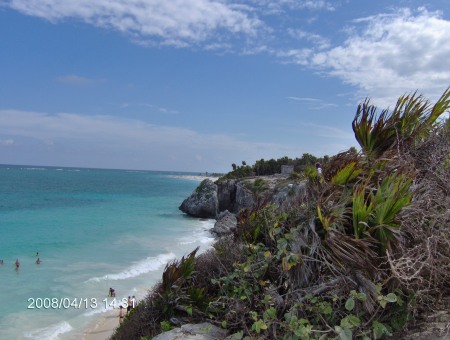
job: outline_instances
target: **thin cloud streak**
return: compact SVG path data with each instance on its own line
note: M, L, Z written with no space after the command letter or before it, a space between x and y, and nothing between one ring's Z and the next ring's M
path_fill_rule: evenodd
M297 101L313 102L317 102L321 101L321 100L314 98L298 97L293 97L291 96L286 98Z
M281 145L270 143L244 141L222 134L201 134L190 129L155 125L139 120L123 119L110 116L88 116L70 113L61 113L54 115L44 113L9 110L0 110L0 135L8 137L4 140L14 140L14 143L7 142L11 152L5 155L4 162L21 163L21 150L26 149L28 154L32 151L38 163L57 164L64 166L106 166L114 168L123 168L125 163L127 168L138 169L195 171L202 168L208 171L228 171L231 163L241 160L245 160L251 163L260 158L278 158L284 155L298 158L300 150L312 153L316 151L297 145Z
M76 75L67 75L65 76L61 76L56 78L57 81L63 83L73 85L88 85L96 83L102 81L83 77Z

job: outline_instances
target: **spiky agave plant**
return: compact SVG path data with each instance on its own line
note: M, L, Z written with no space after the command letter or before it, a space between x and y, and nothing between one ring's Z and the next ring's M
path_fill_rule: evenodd
M447 88L441 97L434 106L431 106L429 101L425 100L424 97L415 93L408 95L401 96L398 100L395 107L391 113L388 109L383 110L378 116L376 106L371 105L369 98L358 106L356 115L352 123L352 127L356 138L367 158L371 160L377 159L386 151L393 148L410 144L417 138L421 138L427 135L433 127L440 116L444 114L450 108L450 88Z

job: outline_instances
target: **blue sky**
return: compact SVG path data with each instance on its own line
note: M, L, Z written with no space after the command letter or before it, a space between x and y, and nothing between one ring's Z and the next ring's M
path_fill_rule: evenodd
M358 104L368 96L380 108L392 107L399 96L416 90L432 101L436 100L450 84L450 1L380 1L364 0L344 1L246 0L0 0L0 163L155 170L228 172L232 164L286 156L294 158L308 152L318 156L331 155L357 145L350 126Z

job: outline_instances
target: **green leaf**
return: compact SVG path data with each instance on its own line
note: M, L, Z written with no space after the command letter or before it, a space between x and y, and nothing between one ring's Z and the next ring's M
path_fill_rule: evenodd
M360 319L356 316L352 314L350 314L341 320L340 325L343 328L347 328L351 329L355 327L359 327L361 323Z
M358 293L357 295L357 299L364 302L365 300L366 302L367 297L365 293Z
M239 340L243 339L243 331L239 331L233 334L230 337L229 336L230 340Z
M276 319L276 309L274 307L270 307L265 311L263 316L265 321L272 319Z
M397 297L394 293L390 293L388 294L384 297L384 301L385 300L389 302L395 302L397 301Z
M260 319L255 322L254 322L252 326L252 330L254 330L258 333L260 333L262 329L263 330L264 330L268 328L264 321Z
M353 309L355 306L355 302L352 296L351 298L350 296L349 300L348 298L345 304L345 308L349 311L353 310Z
M387 336L392 336L392 334L387 327L383 324L377 321L373 321L372 325L374 336L375 339L379 339L383 337L384 334L389 335Z
M343 328L339 326L335 326L335 330L339 337L339 339L344 340L352 340L352 332L351 330L347 328Z

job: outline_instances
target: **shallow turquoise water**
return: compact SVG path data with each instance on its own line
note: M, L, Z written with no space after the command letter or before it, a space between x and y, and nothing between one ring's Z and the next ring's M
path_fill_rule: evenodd
M208 229L212 227L212 222L187 217L178 210L178 206L197 186L198 182L182 178L186 173L181 173L18 166L0 166L0 258L5 262L0 267L0 300L4 308L0 308L0 338L17 339L58 339L77 339L93 317L112 308L120 299L132 294L141 299L150 287L157 282L166 263L191 251L198 245L205 249L212 242ZM114 287L117 293L116 302L107 297L109 287ZM14 262L18 259L21 264L19 270L15 270ZM35 265L37 251L42 262Z

